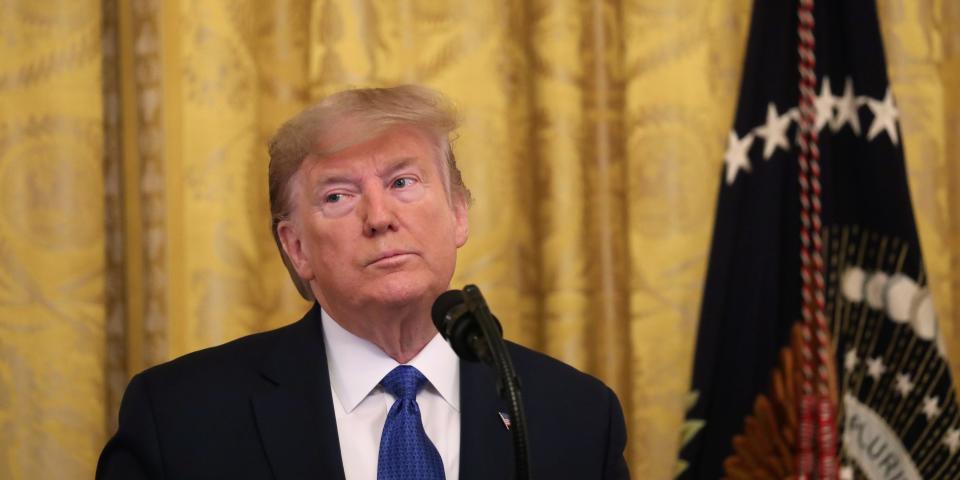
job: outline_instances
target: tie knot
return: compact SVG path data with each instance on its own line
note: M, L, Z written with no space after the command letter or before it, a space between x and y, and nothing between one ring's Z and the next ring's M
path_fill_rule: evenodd
M409 365L400 365L387 374L383 379L381 383L385 390L399 400L415 400L418 392L425 383L426 379L422 373L414 367Z

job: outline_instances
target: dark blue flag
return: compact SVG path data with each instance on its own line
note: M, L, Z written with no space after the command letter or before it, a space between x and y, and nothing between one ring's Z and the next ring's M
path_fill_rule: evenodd
M835 377L837 471L840 479L960 479L960 414L918 242L907 181L897 107L888 80L874 0L818 1L814 8L816 94L812 127L819 135L825 306L831 336ZM785 478L796 473L798 408L794 327L801 318L801 211L797 138L799 122L798 5L795 1L755 1L735 123L727 142L697 342L695 364L679 476L686 479L749 478Z

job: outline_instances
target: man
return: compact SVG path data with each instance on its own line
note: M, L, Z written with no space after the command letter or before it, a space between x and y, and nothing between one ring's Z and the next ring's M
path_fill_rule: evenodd
M317 303L298 323L184 356L134 376L121 405L119 430L102 452L96 478L111 479L151 478L406 479L420 478L503 479L513 477L513 453L506 405L497 397L494 374L484 365L460 361L431 323L432 302L449 287L458 248L467 241L469 192L463 183L448 140L457 123L439 95L422 87L404 86L386 89L359 89L334 94L285 123L271 142L269 181L274 236L300 293ZM628 477L624 456L625 428L621 407L614 393L600 382L561 363L514 344L508 345L523 386L532 475L542 479L616 479Z

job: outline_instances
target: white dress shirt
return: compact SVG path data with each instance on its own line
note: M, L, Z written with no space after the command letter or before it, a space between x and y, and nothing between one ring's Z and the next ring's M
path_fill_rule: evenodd
M346 331L322 309L322 319L325 346L342 461L347 480L376 480L380 440L388 410L396 400L379 385L383 377L400 364L372 343ZM460 384L459 359L449 345L438 333L408 365L415 366L428 380L416 396L426 433L439 452L443 462L446 480L458 479L460 436Z

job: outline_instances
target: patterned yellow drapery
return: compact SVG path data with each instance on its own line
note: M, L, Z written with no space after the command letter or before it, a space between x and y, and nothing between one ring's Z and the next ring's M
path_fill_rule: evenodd
M0 478L90 478L100 449L114 427L119 398L130 374L183 353L291 322L306 309L287 278L269 233L265 141L280 123L315 98L345 87L417 82L442 90L459 106L464 123L455 146L466 180L477 200L470 214L472 237L462 252L454 284L479 283L513 340L537 348L602 378L616 390L626 410L630 441L627 454L635 478L671 478L683 412L724 141L731 124L750 12L750 0L697 1L621 0L232 0L0 0ZM883 31L903 128L912 191L933 288L957 374L960 322L954 316L960 285L952 268L960 258L960 170L953 161L960 152L960 6L939 0L879 0Z

